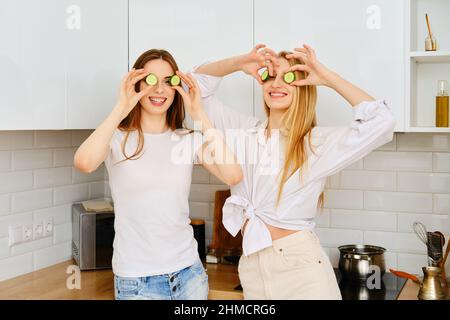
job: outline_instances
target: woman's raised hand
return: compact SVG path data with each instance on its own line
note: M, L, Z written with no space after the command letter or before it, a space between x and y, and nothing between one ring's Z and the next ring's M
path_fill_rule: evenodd
M235 62L239 68L241 70L245 73L252 76L262 85L263 83L258 72L261 68L267 67L271 77L273 74L274 68L279 66L277 55L272 49L268 48L263 44L258 44L248 53L240 56L237 56Z
M187 86L189 88L187 93L181 86L175 86L172 88L179 92L182 97L186 110L194 121L201 119L201 114L203 110L202 107L200 90L198 84L196 80L193 76L189 74L185 74L180 71L176 71L176 73Z
M133 68L124 76L121 83L119 96L118 101L116 106L120 109L123 120L131 111L137 104L141 98L149 93L151 89L151 86L148 86L144 89L137 93L134 86L141 80L147 76L147 73L142 69L137 70Z
M286 58L291 59L295 58L303 62L305 64L298 64L291 67L288 71L304 71L307 73L307 77L304 79L300 79L293 82L291 84L296 86L315 85L321 85L330 86L333 76L334 72L329 69L322 64L317 60L316 55L314 50L311 46L304 44L303 47L295 48L293 53L286 56Z

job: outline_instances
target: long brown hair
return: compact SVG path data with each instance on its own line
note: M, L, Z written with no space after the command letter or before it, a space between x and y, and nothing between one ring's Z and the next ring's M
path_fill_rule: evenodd
M304 165L306 158L306 147L311 145L311 131L317 125L316 116L317 90L315 85L308 85L306 86L295 86L295 89L292 102L288 109L283 115L281 132L285 140L285 162L281 172L281 177L276 204L278 206L283 191L284 185L290 176ZM283 51L278 54L278 57L286 59L291 66L298 64L305 64L300 59L287 59L285 56L291 52ZM296 79L305 79L307 74L303 71L295 71ZM270 109L265 102L264 105L266 115L270 116ZM323 192L319 198L319 205L323 205ZM308 144L305 143L305 139L308 139Z
M125 157L125 160L135 160L139 158L144 146L144 135L141 127L142 107L139 101L132 110L120 123L118 127L120 129L127 132L122 147L122 152ZM176 90L173 102L166 112L166 120L169 128L173 131L184 127L185 111L183 101L181 96ZM144 68L146 63L152 60L161 59L169 63L175 74L175 71L179 70L178 66L174 58L168 51L161 49L150 49L140 55L132 67L138 69ZM138 131L138 145L133 155L127 156L125 152L125 146L128 140L130 133L136 130ZM135 84L136 93L140 91L140 82Z

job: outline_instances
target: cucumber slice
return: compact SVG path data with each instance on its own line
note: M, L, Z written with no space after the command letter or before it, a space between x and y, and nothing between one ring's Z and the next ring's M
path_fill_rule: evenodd
M179 76L177 75L173 75L172 77L171 75L169 82L171 86L178 86L181 82L181 80Z
M152 74L149 74L146 78L146 82L148 85L152 85L152 86L157 84L157 79L156 75Z
M288 84L290 84L296 80L296 77L294 72L290 71L286 73L285 73L283 77L284 81Z
M269 71L266 69L261 75L261 79L263 82L269 79Z

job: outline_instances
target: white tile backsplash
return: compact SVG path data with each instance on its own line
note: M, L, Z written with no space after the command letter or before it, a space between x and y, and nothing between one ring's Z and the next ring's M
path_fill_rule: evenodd
M2 238L0 238L0 260L8 257L10 252L9 243L9 239L6 237Z
M72 224L70 223L65 223L67 224L57 225L54 228L53 239L53 243L56 244L64 243L65 242L72 241Z
M398 191L422 192L427 193L439 193L448 192L450 189L450 174L442 173L410 173L398 172Z
M54 188L54 205L58 205L80 201L84 200L88 198L88 183L80 184L59 187Z
M450 174L450 153L434 153L433 156L433 172L449 172Z
M363 209L363 191L357 190L347 190L329 189L325 191L324 197L325 201L324 206L327 208L354 209Z
M432 153L428 152L387 152L375 151L368 155L364 160L364 168L368 170L393 171L407 171L432 172Z
M440 133L409 133L405 134L397 134L397 151L435 151L450 152L450 134Z
M51 168L53 164L53 151L49 149L44 149L42 150L20 150L12 152L12 166L14 170L38 169L41 168Z
M60 263L68 260L72 258L71 242L66 242L59 244L43 249L33 252L33 264L34 270L39 270L39 269L47 267L51 265Z
M11 255L14 256L20 255L37 250L49 247L53 244L53 240L52 237L44 237L46 238L37 239L33 241L19 244L16 245L11 248Z
M11 152L9 151L0 151L0 172L7 171L9 171L11 167Z
M60 168L41 169L33 171L34 181L34 185L33 183L34 188L41 188L71 184L72 178L72 172L71 167L58 167Z
M39 209L48 207L52 206L53 202L53 191L50 187L49 189L40 189L31 191L21 192L13 194L12 199L12 210L14 213L19 212L29 211L35 209Z
M432 200L432 194L416 193L387 192L373 191L364 191L364 208L368 210L385 211L415 212L431 212L433 207Z
M32 171L20 171L18 172L0 173L0 194L2 193L17 192L32 189L33 183L33 176Z
M396 172L363 171L355 171L343 170L340 175L340 187L346 189L371 190L375 190L396 191Z
M0 281L16 277L23 274L28 273L33 271L33 253L26 253L26 254L19 256L10 257L0 260Z
M433 203L433 212L436 213L442 214L446 214L450 215L450 194L434 194Z
M93 130L79 130L65 131L57 130L55 131L0 131L0 281L14 277L56 263L64 261L71 258L71 237L72 233L71 214L72 202L94 198L103 198L106 194L104 166L90 176L73 172L73 159L76 149ZM20 226L42 221L52 217L54 226L54 236L39 239L9 247L8 226Z
M11 209L11 195L9 194L0 194L0 216L9 214L9 213Z
M55 149L53 155L54 166L56 167L65 166L73 166L74 157L76 150L76 148L64 148L60 149Z
M43 130L41 131L35 131L34 144L34 148L49 148L68 147L72 147L72 131L50 130Z
M357 210L353 210L331 209L331 227L334 228L367 230L397 231L397 214L389 212L380 212Z
M32 148L33 144L33 131L2 131L0 134L0 150L6 150L27 149Z

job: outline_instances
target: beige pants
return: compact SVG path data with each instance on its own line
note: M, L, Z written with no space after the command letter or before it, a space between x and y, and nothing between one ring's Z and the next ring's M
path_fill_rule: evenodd
M297 299L338 300L342 299L335 274L329 259L321 246L318 238L313 231L300 231L274 241L272 246L252 254L247 257L241 256L238 267L239 275L245 299L274 299L278 300L285 299Z

